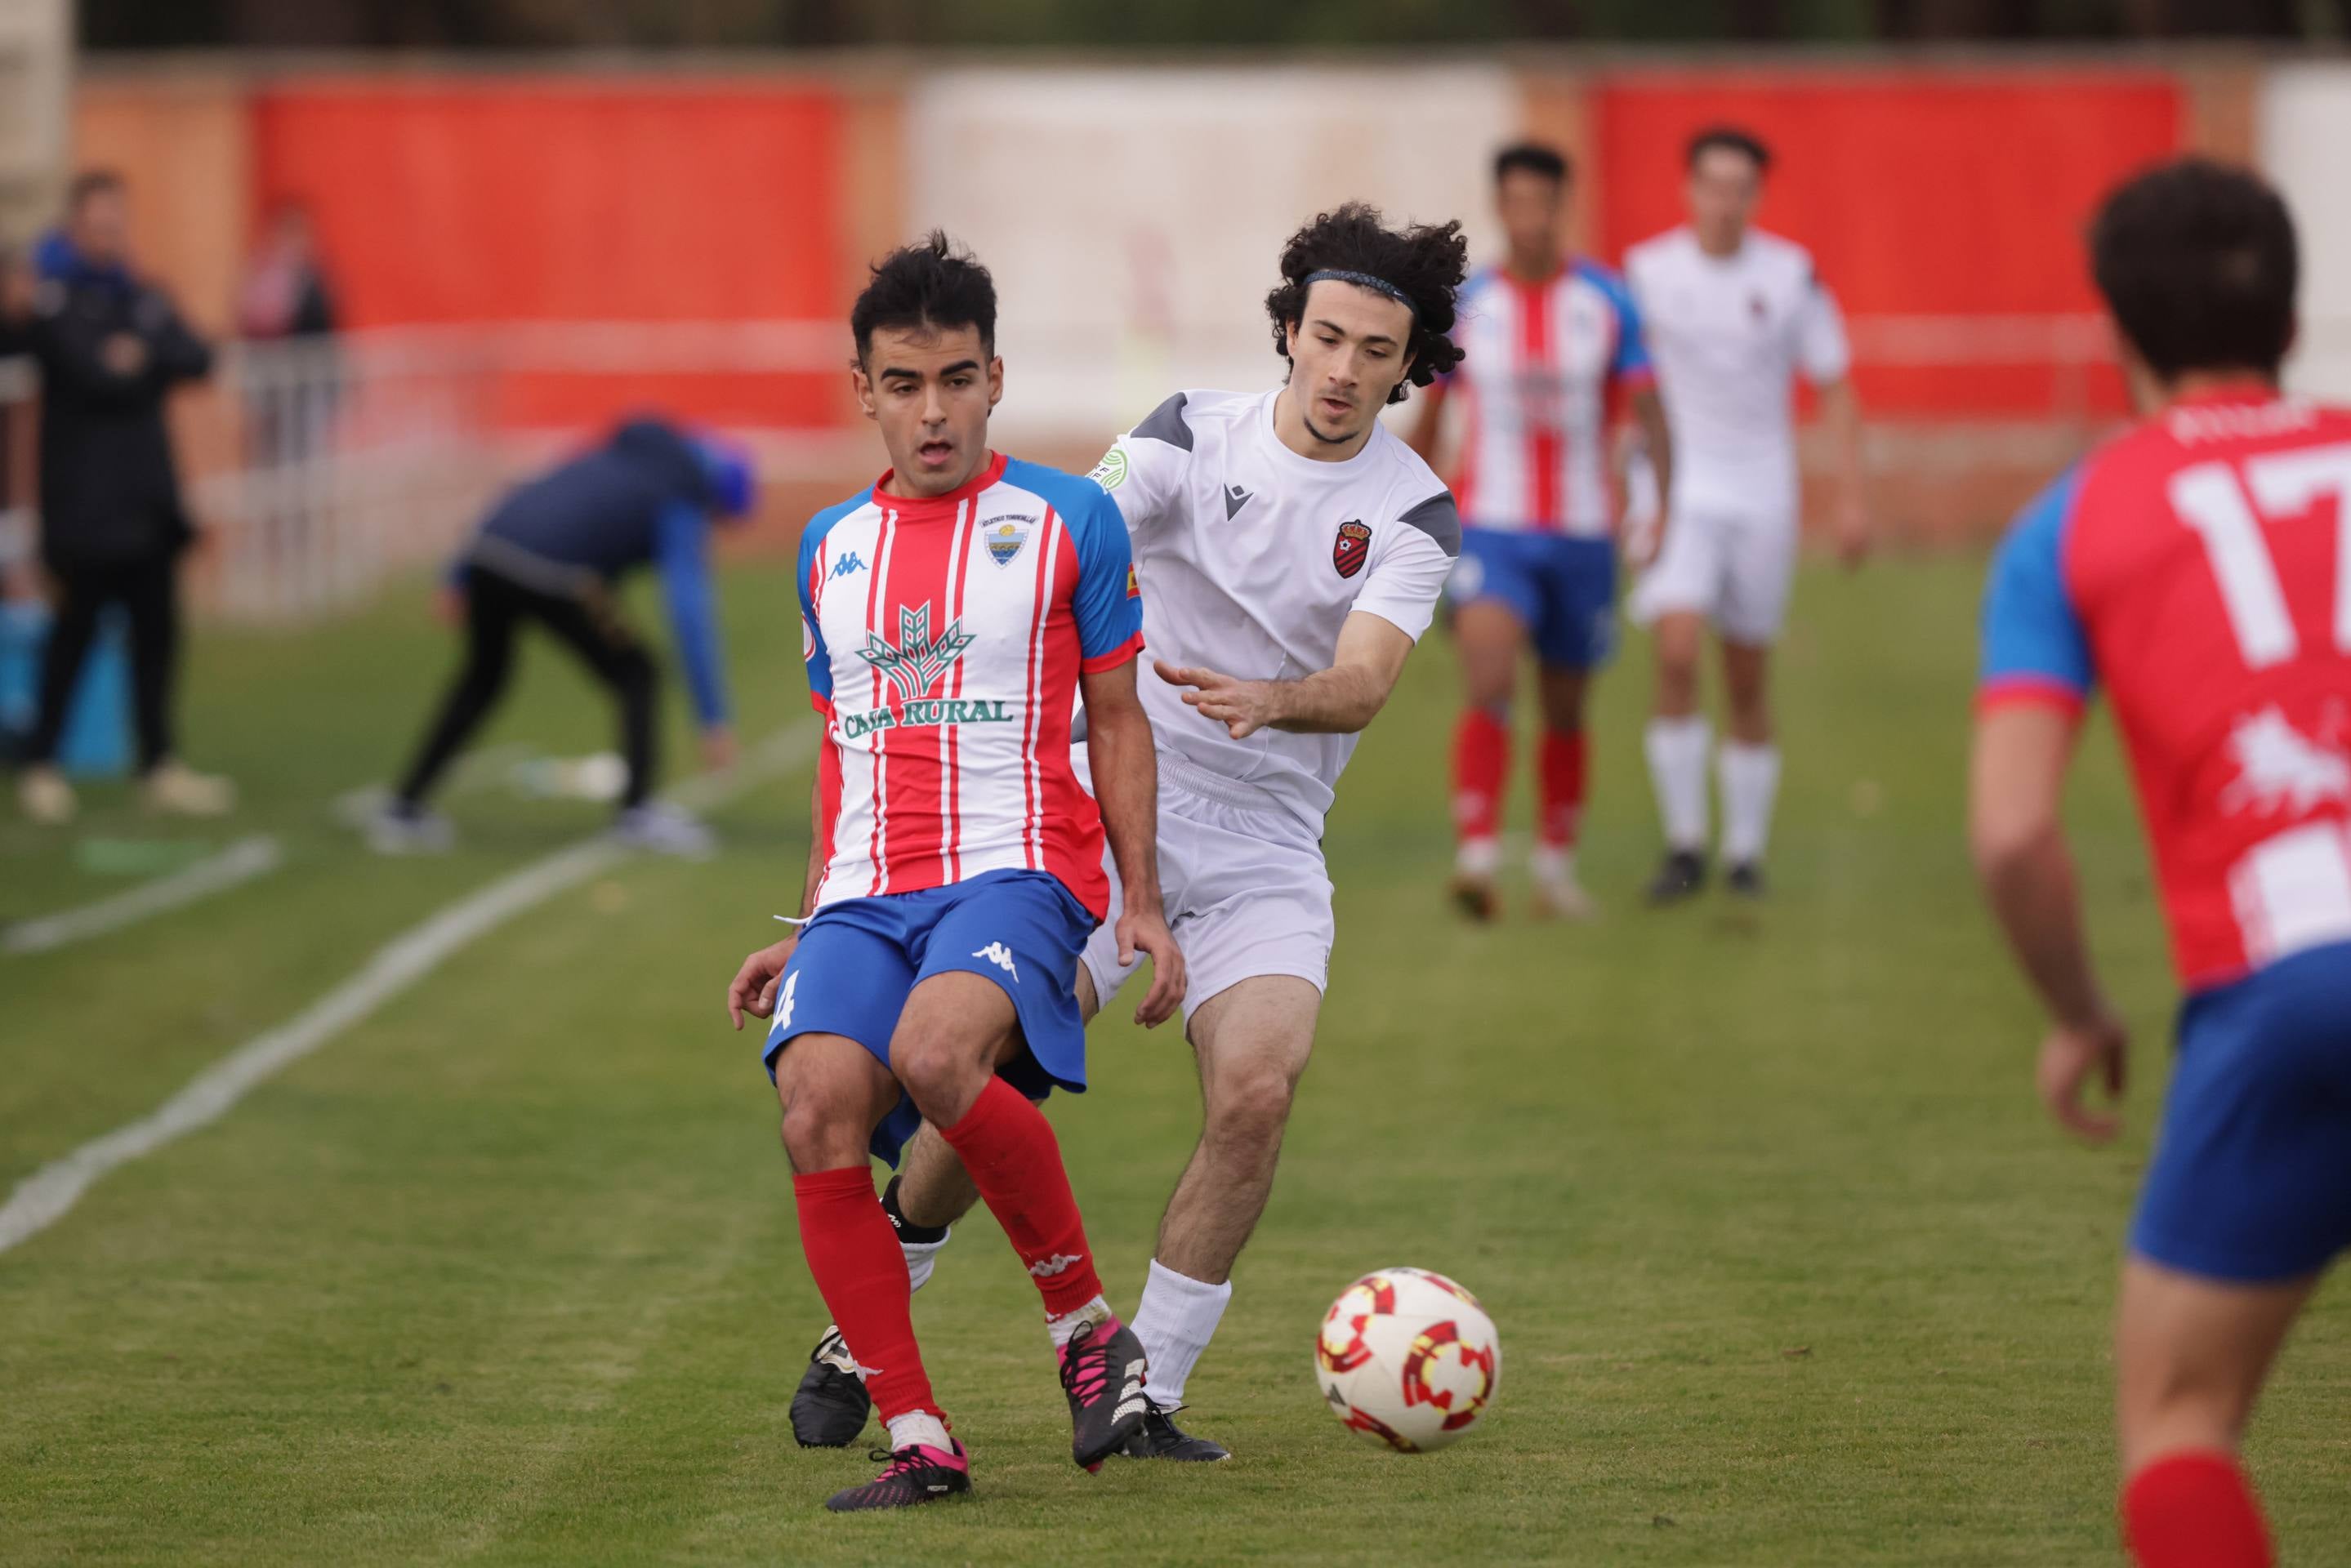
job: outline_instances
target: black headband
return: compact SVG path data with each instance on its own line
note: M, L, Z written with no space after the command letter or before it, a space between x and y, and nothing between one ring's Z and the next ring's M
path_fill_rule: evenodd
M1320 281L1335 281L1350 284L1381 295L1405 306L1411 312L1416 326L1419 320L1419 312L1414 299L1402 288L1376 275L1358 271L1339 269L1323 269L1311 273L1301 281L1308 287Z

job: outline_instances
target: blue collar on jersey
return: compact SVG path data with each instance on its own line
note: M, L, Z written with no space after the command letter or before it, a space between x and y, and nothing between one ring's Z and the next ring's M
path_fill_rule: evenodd
M1302 281L1308 287L1319 281L1338 281L1356 286L1390 298L1405 306L1412 315L1416 325L1419 322L1419 313L1413 298L1402 288L1372 274L1345 269L1322 269L1309 274Z

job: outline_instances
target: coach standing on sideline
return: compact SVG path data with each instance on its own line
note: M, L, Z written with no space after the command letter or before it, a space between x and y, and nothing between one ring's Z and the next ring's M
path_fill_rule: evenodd
M57 612L42 668L38 716L18 788L23 810L36 822L62 825L76 813L75 794L52 763L68 709L104 607L120 602L130 619L140 763L149 808L191 815L224 815L235 803L230 783L189 771L174 755L171 705L179 652L176 561L194 535L183 503L164 413L171 389L210 373L212 351L182 320L170 298L128 265L128 208L120 175L94 171L73 182L62 245L52 248L25 337L43 376L39 452L42 558L56 586Z

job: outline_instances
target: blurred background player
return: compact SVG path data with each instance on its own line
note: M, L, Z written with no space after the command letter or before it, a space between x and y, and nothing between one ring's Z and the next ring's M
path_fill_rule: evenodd
M127 193L120 175L99 170L78 176L70 189L66 226L46 237L37 255L41 277L23 342L42 370L39 433L40 553L57 601L40 675L37 719L25 752L18 799L26 815L38 824L65 824L77 813L77 795L53 762L79 677L107 606L120 605L130 625L134 711L143 799L151 810L200 816L220 815L234 808L235 792L228 781L193 773L176 755L173 711L180 657L179 560L195 536L182 494L165 405L173 388L210 374L213 351L184 324L169 295L135 270L131 260Z
M510 679L517 633L533 622L566 643L616 700L627 774L616 830L625 840L653 850L698 857L715 846L706 827L679 809L650 800L657 771L657 665L621 613L617 587L625 574L650 564L659 570L677 649L702 728L705 766L725 768L735 759L709 566L712 519L740 519L752 508L753 476L747 458L719 442L690 437L667 422L648 417L623 423L600 446L513 490L493 508L456 563L444 589L444 613L465 629L465 660L396 794L368 822L369 841L383 854L436 851L450 846L453 829L424 804L446 767L494 709Z
M2133 767L2185 1001L2167 1107L2124 1265L2116 1358L2127 1544L2146 1568L2256 1568L2272 1561L2265 1525L2235 1453L2274 1354L2325 1267L2351 1243L2351 412L2280 397L2278 369L2296 334L2297 241L2284 203L2253 175L2192 160L2142 176L2111 195L2092 229L2093 270L2116 321L2145 422L2093 452L2024 511L1998 555L1989 584L1972 783L1974 855L1992 908L2052 1021L2037 1071L2041 1093L2061 1125L2095 1141L2114 1137L2116 1120L2081 1103L2091 1079L2120 1096L2127 1042L2089 957L2059 803L2084 705L2096 685L2106 688Z
M1709 620L1721 642L1728 731L1718 759L1724 823L1720 848L1732 891L1757 895L1780 770L1768 700L1768 653L1783 623L1800 537L1800 500L1791 381L1799 372L1817 389L1840 479L1834 525L1838 550L1853 565L1867 551L1858 406L1846 378L1849 355L1840 313L1802 245L1750 226L1771 160L1763 143L1744 130L1717 126L1688 142L1685 192L1690 223L1631 248L1625 271L1650 338L1673 434L1674 485L1660 542L1630 601L1635 619L1653 628L1656 666L1655 710L1645 742L1667 848L1648 895L1655 903L1677 901L1700 888L1707 870L1708 727L1698 708L1698 664Z
M1125 528L1114 505L1087 481L991 452L987 423L1003 389L992 278L936 233L879 264L852 312L855 395L881 432L893 466L868 490L814 516L801 537L798 575L810 700L826 723L799 931L747 959L729 990L730 1013L774 1017L762 1056L777 1087L806 1259L827 1305L867 1368L892 1449L881 1476L829 1500L839 1511L914 1506L969 1491L968 1464L933 1395L911 1324L910 1274L872 1184L871 1155L892 1160L923 1119L941 1130L1038 1285L1072 1417L1072 1459L1091 1470L1142 1428L1145 1357L1134 1334L1109 1311L1052 1127L1029 1096L1085 1088L1085 1033L1072 983L1089 937L1117 899L1112 941L1122 962L1152 957L1155 982L1139 1016L1160 1023L1183 995L1185 968L1164 919L1154 837L1157 765L1135 675L1143 627ZM1088 715L1093 795L1071 765L1072 704L1081 694Z
M1336 926L1322 840L1339 777L1428 625L1460 545L1454 502L1424 462L1380 422L1379 412L1458 363L1451 331L1468 254L1458 223L1387 228L1375 209L1352 202L1316 216L1289 238L1265 309L1289 376L1273 392L1178 392L1116 441L1093 472L1132 537L1155 678L1142 688L1158 753L1157 832L1166 904L1186 962L1183 1010L1202 1085L1203 1128L1163 1216L1134 1326L1151 1365L1146 1420L1124 1449L1135 1459L1193 1462L1227 1459L1223 1445L1183 1431L1171 1418L1232 1297L1231 1271L1268 1203L1291 1106L1313 1048ZM927 1280L948 1228L978 1196L935 1131L923 1132L884 1199L912 1280ZM805 1446L846 1446L862 1430L869 1402L857 1368L865 1347L828 1329L792 1405L795 1433ZM1134 973L1139 960L1121 932L1097 929L1077 977L1078 1005L1089 1018ZM1102 781L1099 719L1089 709L1086 753L1097 785Z
M1537 764L1537 833L1531 865L1539 915L1587 918L1593 908L1576 878L1573 856L1585 795L1589 755L1584 728L1587 683L1613 651L1616 576L1614 533L1622 495L1610 469L1610 429L1631 407L1661 490L1670 494L1671 444L1637 311L1618 275L1566 250L1571 163L1558 150L1531 141L1504 148L1493 161L1495 203L1509 244L1505 263L1476 274L1462 292L1458 334L1464 363L1431 388L1411 440L1416 452L1435 459L1444 398L1463 405L1452 488L1464 522L1461 556L1448 584L1466 703L1455 734L1451 794L1458 843L1453 894L1465 913L1481 921L1496 916L1499 819L1510 770L1512 704L1518 670L1530 645L1536 658L1543 728Z
M325 358L332 353L339 320L335 294L318 250L309 210L299 201L287 201L273 208L239 286L235 308L240 337L248 343L302 344L316 351L316 358L299 367L307 375L266 377L247 390L247 433L251 460L258 465L296 464L311 461L327 451L339 392Z

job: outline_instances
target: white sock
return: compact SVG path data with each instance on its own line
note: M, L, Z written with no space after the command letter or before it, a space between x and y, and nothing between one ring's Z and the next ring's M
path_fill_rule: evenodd
M1533 877L1540 883L1559 883L1572 881L1574 876L1574 853L1573 849L1560 846L1538 845L1531 854L1530 867Z
M1113 1315L1104 1297L1098 1295L1084 1305L1069 1314L1048 1317L1047 1325L1051 1343L1057 1351L1065 1348L1078 1327L1090 1322L1098 1324L1109 1320Z
M934 1242L899 1242L906 1264L912 1291L919 1291L933 1275L938 1253L951 1239L951 1232Z
M1169 1270L1155 1259L1150 1265L1147 1280L1133 1326L1144 1347L1148 1364L1146 1390L1153 1402L1164 1408L1181 1404L1187 1378L1209 1343L1232 1296L1232 1283L1210 1284Z
M895 1451L914 1444L921 1444L944 1451L952 1452L951 1440L944 1423L936 1414L917 1410L893 1418L886 1423L892 1451Z
M1774 746L1726 742L1719 749L1718 763L1723 803L1724 828L1722 848L1725 860L1733 865L1761 860L1765 848L1780 772L1780 754Z
M1678 719L1652 718L1646 731L1645 747L1667 846L1677 851L1703 852L1708 839L1708 802L1706 763L1709 734L1706 719L1695 715Z
M1474 877L1491 877L1499 867L1500 855L1499 843L1494 837L1464 839L1458 847L1456 867L1458 874Z

